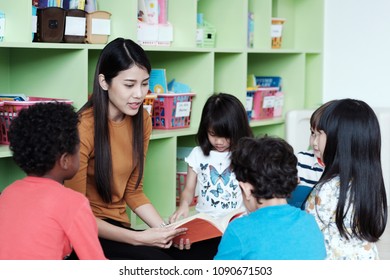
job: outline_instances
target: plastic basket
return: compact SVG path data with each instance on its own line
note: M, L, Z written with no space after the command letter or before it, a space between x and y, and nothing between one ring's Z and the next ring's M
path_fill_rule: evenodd
M66 99L47 98L41 97L29 97L27 101L11 101L5 100L0 108L0 128L1 126L0 133L0 144L10 145L9 144L8 132L11 123L14 118L16 118L21 110L35 104L45 102L64 102L68 104L73 104L73 101Z
M283 113L284 101L284 93L280 91L278 91L277 93L276 91L275 97L274 112L273 116L276 117L281 117Z
M195 93L175 93L173 94L157 94L157 97L154 102L152 118L152 125L154 129L169 129L186 128L190 126L191 109L192 105L192 99L195 95Z
M187 173L185 172L177 172L176 175L176 206L179 206L180 204L180 198L181 194L184 189L186 180ZM193 199L193 200L190 205L191 206L195 206L197 203L198 198L196 195Z
M153 112L153 108L154 100L156 99L157 95L155 94L147 94L145 97L143 104L144 110L145 108L152 117Z
M278 91L278 87L266 87L262 88L257 88L254 94L253 104L252 119L257 120L273 118L274 116L275 95Z

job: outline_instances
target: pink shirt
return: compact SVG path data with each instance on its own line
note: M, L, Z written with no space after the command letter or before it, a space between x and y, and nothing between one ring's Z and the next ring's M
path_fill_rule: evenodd
M65 187L52 179L28 176L21 180L16 181L5 189L0 196L0 259L35 259L39 260L52 259L62 259L71 253L73 247L80 259L106 259L100 245L98 238L96 221L85 196Z

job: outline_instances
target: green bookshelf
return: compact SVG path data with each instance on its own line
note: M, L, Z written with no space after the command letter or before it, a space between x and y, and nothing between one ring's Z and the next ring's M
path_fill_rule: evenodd
M196 94L192 105L191 124L190 128L171 130L154 130L147 157L145 174L144 187L146 193L164 218L168 218L175 208L176 170L176 147L195 145L194 136L196 134L203 105L208 97L214 92L225 92L234 94L244 103L246 99L246 79L248 74L263 75L275 75L283 77L284 107L284 114L289 110L315 107L322 101L324 0L169 0L168 11L169 22L173 25L174 39L170 47L145 46L154 68L166 68L168 81L174 78L178 81L188 84ZM4 11L6 16L6 26L4 42L0 42L0 92L15 93L23 93L27 95L72 99L76 108L80 107L87 99L92 89L93 74L100 51L104 46L100 44L31 43L31 0L0 0L0 9ZM111 40L119 36L136 39L137 31L136 27L137 1L120 0L112 1L98 0L98 9L111 12ZM10 183L24 175L13 162L8 147L0 144L0 191ZM216 27L215 48L196 48L196 13L204 13L204 19ZM251 121L251 126L255 134L269 134L284 137L284 117L273 119ZM283 40L281 49L272 49L270 35L271 17L287 18L283 28ZM247 48L247 22L248 12L254 13L254 48ZM145 224L129 211L133 225L137 228L143 228Z

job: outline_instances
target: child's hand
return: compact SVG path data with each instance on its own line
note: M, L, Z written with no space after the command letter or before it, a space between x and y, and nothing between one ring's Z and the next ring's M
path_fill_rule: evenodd
M169 219L169 223L172 223L178 220L183 217L187 217L189 212L189 207L182 205L177 209Z

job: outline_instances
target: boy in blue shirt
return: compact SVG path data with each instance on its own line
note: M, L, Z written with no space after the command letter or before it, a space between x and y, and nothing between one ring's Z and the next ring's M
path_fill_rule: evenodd
M250 260L316 260L325 259L326 253L323 236L315 220L310 215L298 208L287 204L287 199L296 186L298 180L297 173L297 159L291 146L281 138L266 137L259 138L242 138L233 152L231 164L243 194L244 203L249 213L248 215L234 220L230 223L222 238L215 260L231 260L235 259Z

